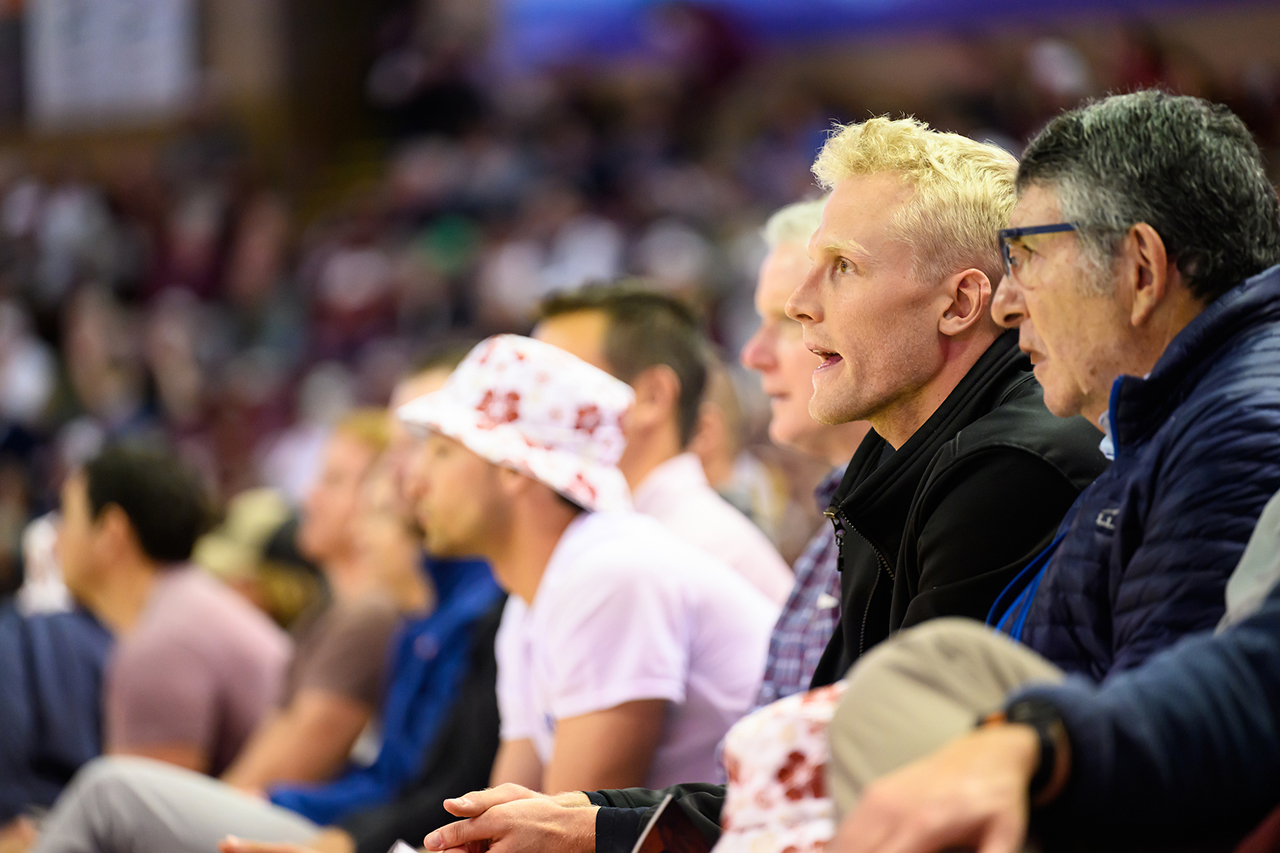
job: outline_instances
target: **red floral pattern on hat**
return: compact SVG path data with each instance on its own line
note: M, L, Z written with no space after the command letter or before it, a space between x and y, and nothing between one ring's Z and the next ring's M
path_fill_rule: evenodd
M497 395L493 390L489 388L476 408L483 416L477 425L484 429L491 429L502 423L511 423L519 420L519 410L520 394L515 391L511 391L502 396Z
M623 417L635 400L631 387L595 367L549 344L516 335L499 335L483 342L461 363L441 390L404 405L397 413L407 424L423 426L454 438L488 461L526 473L588 509L624 509L630 506L629 488L617 465L626 443L622 427Z
M734 724L724 740L723 759L729 782L722 817L723 833L712 853L824 853L835 830L835 808L825 786L825 769L830 756L828 734L830 723L846 684L840 683L786 698L758 710Z
M603 421L603 417L598 406L594 404L579 407L574 429L584 431L590 435L594 435L596 429L602 425Z

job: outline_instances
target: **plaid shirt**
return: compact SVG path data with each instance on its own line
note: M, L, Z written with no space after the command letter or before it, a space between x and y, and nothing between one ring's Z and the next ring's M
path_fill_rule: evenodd
M755 703L756 708L808 689L814 672L840 618L840 578L838 570L838 549L833 525L825 521L794 565L795 583L772 633L763 681ZM844 474L843 467L833 470L814 492L821 511L827 508Z

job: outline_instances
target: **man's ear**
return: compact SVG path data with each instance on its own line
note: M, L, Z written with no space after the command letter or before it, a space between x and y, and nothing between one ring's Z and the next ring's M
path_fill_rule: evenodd
M944 283L945 292L950 300L939 322L939 332L952 338L990 320L990 311L992 300L992 285L986 274L979 270L971 268L948 277Z
M1170 261L1162 239L1148 223L1140 222L1131 227L1124 241L1122 268L1119 285L1130 287L1130 322L1135 327L1143 325L1163 301L1173 278L1181 275Z
M655 365L641 371L630 383L637 399L630 413L629 428L637 432L654 428L672 419L678 406L681 389L679 379L668 365Z
M127 514L119 505L112 503L104 506L95 522L96 532L96 545L105 561L117 562L141 554L145 556L132 524Z

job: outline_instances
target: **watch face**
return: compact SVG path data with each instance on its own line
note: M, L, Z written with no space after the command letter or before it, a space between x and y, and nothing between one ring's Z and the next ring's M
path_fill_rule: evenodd
M1065 737L1065 730L1059 712L1053 704L1043 698L1029 698L1013 701L1004 709L1007 722L1030 725L1036 732L1039 743L1039 755L1036 770L1029 784L1029 792L1033 802L1045 793L1054 777L1058 755L1058 737Z
M1056 707L1052 703L1045 699L1033 697L1014 701L1005 708L1005 716L1008 722L1029 724L1039 728L1043 724L1061 723L1061 717Z

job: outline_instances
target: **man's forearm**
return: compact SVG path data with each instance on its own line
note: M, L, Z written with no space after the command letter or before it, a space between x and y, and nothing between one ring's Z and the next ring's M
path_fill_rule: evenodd
M1070 816L1088 815L1087 824L1102 833L1115 828L1166 836L1191 829L1232 828L1255 821L1280 799L1280 642L1280 599L1272 597L1254 617L1222 635L1191 638L1132 671L1117 674L1100 686L1074 679L1061 686L1028 688L1017 695L1042 697L1060 711L1072 748L1072 774L1053 810L1070 823Z
M569 791L556 794L552 798L557 804L568 807L587 807L595 804L591 799L588 793L580 791Z

